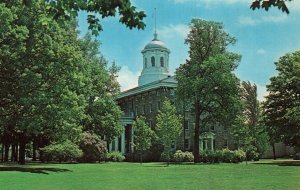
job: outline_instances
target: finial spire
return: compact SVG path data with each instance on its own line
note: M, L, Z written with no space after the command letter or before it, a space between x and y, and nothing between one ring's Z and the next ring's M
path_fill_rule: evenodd
M154 17L155 29L154 36L154 40L157 40L157 33L156 20L156 8L154 9L155 13L154 11Z

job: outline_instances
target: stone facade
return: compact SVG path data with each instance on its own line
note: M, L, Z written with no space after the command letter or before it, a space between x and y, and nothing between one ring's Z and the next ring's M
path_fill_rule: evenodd
M142 51L143 57L143 70L139 79L139 86L135 88L122 92L117 98L117 101L123 113L123 117L121 118L121 122L124 127L124 131L121 136L117 138L109 146L110 151L113 150L118 150L125 154L133 152L132 143L134 139L134 131L132 127L133 122L137 116L144 116L150 127L155 130L156 122L156 117L163 104L164 99L167 98L176 105L178 113L183 116L184 120L182 122L183 134L179 137L174 145L174 149L179 149L192 152L193 148L194 115L191 108L187 108L183 109L183 105L177 105L175 97L177 82L174 77L169 75L169 50L164 43L157 39L157 33L154 38ZM207 149L211 150L220 149L227 147L233 149L234 147L233 141L226 127L219 125L209 127L209 129L201 129L200 142L200 149Z

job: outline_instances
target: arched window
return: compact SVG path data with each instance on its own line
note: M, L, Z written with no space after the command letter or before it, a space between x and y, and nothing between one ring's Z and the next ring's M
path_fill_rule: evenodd
M151 60L152 67L155 67L155 57L153 56L152 55Z
M144 63L145 61L145 68L147 68L147 59L146 57Z
M160 57L160 63L161 67L164 67L164 58L162 57Z

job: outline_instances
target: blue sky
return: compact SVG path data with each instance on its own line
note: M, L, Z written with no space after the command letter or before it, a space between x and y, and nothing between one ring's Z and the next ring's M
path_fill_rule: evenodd
M152 16L156 7L157 11L157 24L158 38L164 42L171 51L170 58L170 72L174 73L177 67L185 62L188 57L188 46L183 43L189 30L188 26L192 18L199 18L221 22L224 24L225 30L237 39L237 43L233 46L229 47L229 50L241 54L242 58L240 65L235 72L238 77L242 80L248 80L254 83L258 86L258 96L261 101L266 93L266 86L269 82L269 78L276 74L274 62L278 60L278 58L286 53L295 51L300 49L300 1L296 0L288 4L291 13L288 15L274 8L267 12L262 10L252 11L249 7L252 0L150 0L135 0L131 2L136 6L138 10L143 10L147 15L145 22L147 26L144 30L130 30L120 23L118 17L107 18L101 21L104 29L98 38L101 42L101 52L110 62L114 61L122 68L119 74L119 81L123 90L137 86L138 77L142 69L142 58L141 51L145 45L153 39L154 27L154 20ZM79 29L83 34L87 31L86 14L81 13L79 17Z

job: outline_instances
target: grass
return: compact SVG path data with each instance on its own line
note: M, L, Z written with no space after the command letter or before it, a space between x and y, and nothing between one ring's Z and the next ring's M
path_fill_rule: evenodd
M28 189L35 190L66 190L70 189L74 190L113 189L207 189L220 189L224 190L229 189L273 189L288 189L286 190L300 189L300 162L284 161L262 161L257 163L227 164L193 164L171 165L168 167L161 163L146 163L142 164L136 163L116 163L94 164L30 164L23 166L8 164L0 164L0 190L24 190Z

